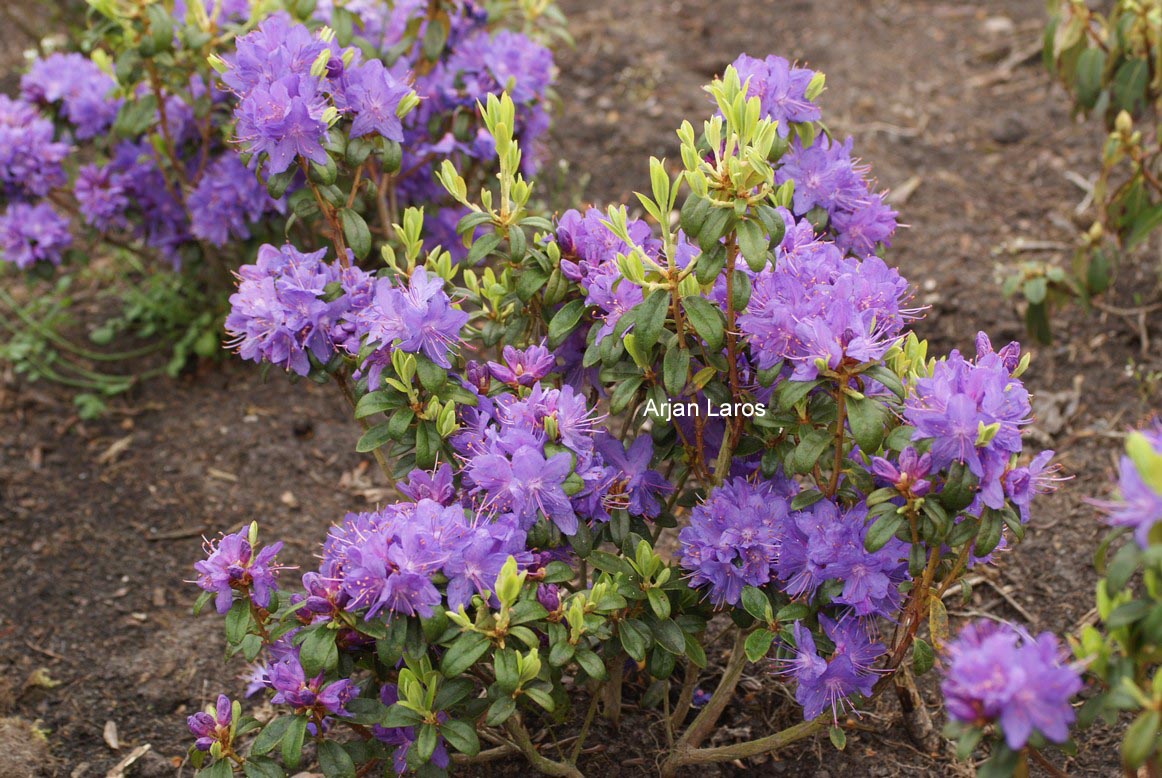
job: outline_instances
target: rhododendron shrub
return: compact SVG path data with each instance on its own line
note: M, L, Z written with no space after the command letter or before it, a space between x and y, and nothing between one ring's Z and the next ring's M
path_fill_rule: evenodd
M133 257L115 276L132 283L143 275L176 273L173 285L219 293L185 294L197 327L217 332L232 273L265 243L289 239L308 249L336 234L362 259L378 244L396 241L392 226L407 205L427 205L430 233L448 237L461 212L432 176L434 168L447 159L472 178L488 175L495 153L474 109L478 99L508 88L516 106L514 131L527 150L521 170L528 175L536 169L554 72L552 54L544 43L561 34L559 14L551 4L441 0L437 2L228 2L197 0L157 3L92 0L91 28L77 46L88 53L54 52L32 62L14 98L0 96L0 260L42 277L64 262L66 273L80 269L93 254ZM217 355L215 336L175 345L174 372L189 354ZM83 389L123 388L125 381L93 382L83 368L69 373ZM111 325L97 329L102 346L116 335ZM185 331L162 333L179 342ZM33 375L52 375L29 364Z
M212 543L196 582L225 615L228 650L254 664L252 693L269 696L276 714L261 725L220 704L191 720L194 762L208 775L279 775L314 761L326 776L389 770L429 774L512 753L548 775L574 775L595 715L618 722L624 694L659 710L668 745L661 771L761 754L824 730L843 748L845 723L887 688L907 693L950 638L942 596L971 569L1021 541L1035 496L1055 485L1049 453L1024 453L1020 431L1030 420L1030 400L1020 378L1028 363L1015 342L998 349L981 333L972 352L933 357L907 326L921 315L906 281L883 258L897 218L845 140L828 134L819 119L823 75L776 58L742 57L708 88L707 121L679 128L680 165L651 159L640 219L623 207L569 210L550 219L532 209L517 90L480 101L480 121L496 159L496 177L471 182L451 159L439 162L437 180L463 211L451 241L424 209L407 209L391 228L398 241L368 260L344 203L377 186L375 176L319 181L313 145L271 145L257 132L253 159L268 182L299 168L311 174L299 195L331 223L328 246L267 245L241 271L226 326L232 347L247 361L338 386L361 428L355 448L373 454L399 498L372 511L335 518L314 568L296 586L254 527ZM742 743L706 745L748 662L792 688L801 723ZM1008 633L998 638L1034 670L1048 648L1037 638ZM581 722L569 748L543 749L532 733L571 721ZM694 712L693 700L709 660L729 649L716 687ZM1028 726L1054 738L1066 722L1060 717Z

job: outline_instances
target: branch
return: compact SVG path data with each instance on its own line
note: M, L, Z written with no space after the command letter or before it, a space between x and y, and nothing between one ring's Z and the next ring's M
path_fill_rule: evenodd
M513 737L515 743L531 765L544 774L566 778L584 778L584 776L575 766L555 761L544 756L536 749L527 730L521 722L519 713L514 713L506 723L506 728Z

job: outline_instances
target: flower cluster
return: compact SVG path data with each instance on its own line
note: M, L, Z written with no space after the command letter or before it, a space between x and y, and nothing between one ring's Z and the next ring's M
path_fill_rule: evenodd
M26 269L38 262L59 264L63 251L71 245L72 239L68 220L45 201L34 204L16 203L10 206L0 218L0 248L6 258L20 268Z
M898 585L906 579L903 544L894 539L874 553L864 548L867 508L859 504L845 511L830 500L821 500L802 510L790 511L788 500L795 495L794 484L780 479L753 484L742 479L736 479L713 490L707 500L692 512L689 526L680 531L680 565L691 573L691 586L709 586L709 597L716 606L738 603L744 585L762 587L776 578L789 596L810 599L827 580L842 581L842 588L832 601L851 608L857 616L889 615L899 604Z
M288 244L279 248L269 245L261 247L254 265L245 265L240 269L238 291L230 297L231 310L226 319L226 331L233 338L230 342L243 359L277 365L304 377L310 372L312 356L319 364L326 364L341 347L358 352L358 341L352 342L352 322L358 311L352 303L366 299L372 280L370 275L358 269L324 261L325 250L305 254Z
M196 584L205 591L214 595L216 609L220 613L226 613L232 605L234 592L239 592L254 605L265 608L270 604L272 595L277 589L277 578L280 567L275 564L275 557L282 547L282 541L257 549L257 531L255 524L234 534L226 535L215 541L206 541L207 558L194 565L198 576Z
M617 255L631 252L631 247L615 235L605 223L605 215L596 208L590 208L583 215L576 210L569 210L562 214L557 224L556 239L561 251L561 272L568 279L578 284L585 293L586 305L596 306L595 318L602 323L595 338L599 341L613 332L622 315L640 303L643 298L641 288L623 281L617 262ZM641 220L632 220L627 224L629 235L635 245L651 256L657 257L662 245L653 237L649 226Z
M650 519L661 510L655 498L667 488L664 480L650 469L652 447L646 435L633 442L627 450L619 440L595 429L599 421L582 396L567 385L559 389L536 385L523 396L504 393L493 398L481 397L477 407L464 410L465 428L452 438L452 445L463 459L463 482L478 509L512 516L521 527L530 528L540 516L552 521L567 536L576 533L578 519L607 522L612 510L625 510Z
M805 625L796 621L792 628L794 642L790 648L790 657L776 661L777 672L793 678L796 682L795 699L803 708L804 719L810 720L830 709L835 721L843 711L853 706L853 696L870 696L878 675L873 664L884 652L884 646L874 638L867 623L860 619L847 616L834 620L821 613L818 619L826 637L835 647L829 660L818 655L815 638Z
M1023 478L1004 478L1012 457L1022 451L1020 428L1029 421L1030 407L1028 392L1014 374L1018 367L1019 346L1012 344L995 353L985 337L978 337L976 361L968 361L955 349L947 359L935 363L930 376L920 377L915 381L905 406L905 419L916 428L914 441L932 441L929 450L934 468L942 470L957 462L965 465L980 482L979 500L988 508L999 509L1003 507L1006 494L1022 488ZM1040 475L1042 462L1035 467Z
M905 307L910 295L906 281L897 272L875 256L860 260L844 256L836 244L822 241L801 242L802 232L790 229L785 236L774 266L765 268L754 278L752 296L747 309L738 319L739 329L746 337L758 368L766 369L785 359L794 366L793 380L813 380L822 366L835 372L839 367L879 360L896 341L906 322L916 314Z
M247 151L266 161L265 170L268 174L283 173L299 158L325 166L328 153L322 148L329 126L342 117L352 119L350 138L373 134L398 142L404 139L398 110L403 99L412 90L393 76L378 59L362 63L358 48L341 49L323 33L314 35L303 25L295 24L285 15L275 15L262 22L256 30L238 39L235 53L225 58L226 68L222 79L238 99L236 137Z
M100 69L93 61L78 53L57 53L35 61L20 81L21 98L33 105L59 110L61 116L70 126L71 132L77 140L85 140L106 132L116 116L122 101L112 96L117 86L112 77Z
M744 585L763 587L774 578L789 514L789 499L796 491L793 483L780 480L754 484L741 478L736 478L711 492L707 500L692 510L689 524L679 532L681 566L690 572L690 585L696 587L709 586L709 597L716 607L738 604Z
M289 705L296 713L315 712L320 718L326 715L347 715L345 706L359 691L350 679L341 679L325 683L323 673L307 678L295 647L289 646L280 651L281 657L266 667L264 684L275 692L271 698L271 703Z
M451 367L450 357L461 339L461 331L468 320L468 315L454 306L444 289L444 280L420 267L413 272L406 287L396 285L388 278L377 278L367 303L352 313L355 337L348 352L359 355L361 342L373 348L366 353L362 368L366 372L370 388L375 389L380 385L382 370L389 364L392 350L397 349L411 353L422 353L435 364L446 369Z
M385 610L389 614L430 615L444 600L431 579L437 572L446 579L446 603L452 610L469 603L473 595L491 592L498 572L509 556L529 562L525 549L525 532L509 517L472 516L459 503L446 506L426 498L414 503L397 503L374 513L349 514L341 525L333 529L324 547L320 577L337 595L307 603L307 607L317 613L333 602L348 611L362 611L368 620ZM318 588L310 582L308 592Z
M1075 716L1070 700L1082 687L1078 671L1062 662L1060 642L1050 633L1043 633L1035 638L1023 630L1007 625L982 621L967 625L947 648L948 666L942 688L949 716L962 723L979 726L995 722L1002 728L1007 746L1015 750L1023 748L1034 730L1052 742L1064 742Z
M799 220L820 211L824 218L812 220L825 225L840 249L862 257L872 254L879 245L888 246L896 227L896 212L885 203L883 195L873 191L873 184L868 177L869 167L851 158L852 138L840 143L821 133L805 146L799 137L792 138L788 152L780 161L775 174L777 183L794 182L793 212ZM822 89L822 75L808 69L794 66L781 57L772 56L759 60L743 54L732 63L747 86L746 95L760 98L762 117L778 122L777 132L786 139L793 124L819 121L821 113L810 95Z
M903 561L906 545L893 538L875 553L867 551L864 544L867 528L867 507L859 503L845 510L829 500L820 500L804 510L790 515L775 572L789 595L811 598L826 581L842 581L842 589L832 600L837 604L849 606L860 616L888 616L900 605L899 585L907 579L906 566Z

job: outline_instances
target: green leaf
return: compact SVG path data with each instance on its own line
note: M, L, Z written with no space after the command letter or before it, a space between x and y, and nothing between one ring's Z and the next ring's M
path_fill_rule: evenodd
M1136 543L1129 542L1124 544L1113 557L1106 571L1106 579L1107 591L1112 594L1118 592L1124 588L1135 571L1141 558L1141 551Z
M865 549L873 553L883 548L894 535L904 521L904 517L894 510L881 516L868 528L864 542Z
M518 296L522 301L527 302L532 299L533 295L542 288L549 279L550 273L536 266L526 267L522 268L517 280L516 291Z
M288 725L286 733L281 741L281 754L284 765L289 769L293 769L297 767L300 761L308 722L306 716L299 715L293 717Z
M238 644L246 635L250 628L252 621L250 609L250 603L248 599L239 599L234 601L225 618L225 634L227 642L231 644Z
M1114 609L1104 621L1108 629L1115 629L1129 625L1146 616L1150 611L1150 604L1144 600L1137 599L1123 604Z
M700 247L704 255L712 251L728 229L728 222L732 220L733 210L712 206L703 222L697 238Z
M516 653L512 648L495 650L493 657L493 668L497 684L503 693L510 694L519 687L520 681Z
M913 669L916 675L922 675L926 673L933 667L934 661L934 653L931 647L923 639L915 638L913 644Z
M455 719L450 719L440 724L440 733L449 744L459 752L472 757L480 751L480 743L474 727L467 722Z
M384 412L398 406L399 402L397 397L382 391L376 391L366 394L360 398L356 406L354 413L356 419L361 419Z
M228 759L219 759L213 764L196 772L195 778L231 778L233 771L231 763Z
M691 192L686 199L680 211L680 227L691 240L696 239L701 231L702 226L710 212L710 204L708 200Z
M447 382L447 371L424 357L416 360L416 371L422 386L430 392L437 393Z
M1077 103L1087 109L1092 109L1100 96L1102 88L1102 79L1106 62L1106 54L1100 47L1088 47L1079 54L1074 72L1074 87Z
M612 413L619 413L627 408L633 400L643 381L641 376L623 381L617 384L610 395L610 409Z
M847 418L853 437L863 453L869 456L874 455L879 449L883 439L887 414L883 405L878 401L869 397L859 399L848 397L846 401Z
M1048 282L1044 276L1037 276L1026 280L1023 286L1023 295L1030 304L1038 305L1044 302L1047 296Z
M326 670L334 669L338 662L338 651L336 645L336 630L328 629L325 625L307 631L306 636L299 648L300 662L307 677L313 677Z
M1151 710L1141 714L1130 724L1122 743L1122 759L1126 766L1134 770L1143 765L1154 752L1162 741L1162 735L1159 731L1162 727L1162 712Z
M744 646L744 650L748 660L753 663L757 662L768 654L772 643L776 635L768 629L763 628L750 633L747 637Z
M372 243L370 230L363 217L352 209L344 208L339 211L339 216L344 237L348 246L359 260L366 258L370 252Z
M758 621L765 623L772 618L773 614L770 602L765 594L759 589L753 586L745 586L741 593L741 602L745 611Z
M637 619L629 619L619 623L617 627L621 646L631 658L638 662L644 661L652 638L647 627Z
M792 458L792 464L794 472L800 474L811 472L816 463L818 463L823 453L831 442L833 437L827 429L814 429L802 438L794 450Z
M477 238L472 245L465 260L467 266L473 266L479 263L492 254L500 244L502 239L500 235L495 232L490 232Z
M843 751L846 745L846 736L844 731L841 727L832 725L829 729L829 739L833 746L838 750Z
M389 442L392 438L390 427L388 422L382 422L367 429L361 436L356 444L356 451L360 453L364 453L376 450Z
M751 270L759 272L767 265L769 243L761 226L756 221L742 221L737 226L738 245L744 258Z
M422 469L432 469L435 464L440 445L440 437L433 422L429 421L422 421L416 429L416 465Z
M784 380L775 388L775 396L778 409L782 411L789 410L806 397L810 391L820 384L820 380L804 381Z
M548 331L549 345L554 347L562 342L577 326L585 309L585 303L581 300L572 300L559 309L549 323Z
M324 740L319 743L318 750L318 760L319 766L326 778L356 778L356 767L351 757L338 742L330 740Z
M685 651L685 641L684 634L678 624L671 619L664 619L650 625L658 644L669 653L681 656Z
M700 297L692 296L683 298L682 303L687 317L697 333L706 343L708 350L716 352L723 347L725 322L721 311L706 299Z
M268 753L279 745L286 733L294 717L288 716L280 716L267 723L251 744L249 754L261 756Z
M705 668L707 664L707 660L705 652L698 638L694 635L684 631L685 645L685 654L692 664L701 669Z
M431 757L438 742L438 731L434 725L426 723L420 726L417 738L415 742L415 747L420 761L426 763Z
M992 552L1000 542L1003 526L1003 519L998 511L986 509L981 518L981 525L977 534L973 552L975 556L982 557Z
M552 697L542 689L535 687L527 687L521 691L541 707L547 711L551 712L555 709L555 704Z
M475 688L474 683L469 679L465 678L449 679L441 685L432 705L433 709L440 710L445 710L457 704L472 694Z
M669 290L657 289L652 292L636 309L633 331L636 345L644 354L648 354L649 350L656 344L663 330L670 300Z
M274 761L265 757L258 757L248 756L243 767L243 772L246 778L285 778L287 773ZM227 759L222 762L228 764ZM229 772L224 775L233 775Z
M516 710L516 703L511 697L505 696L495 700L489 707L486 715L485 722L488 726L495 727L499 726L505 722Z
M666 391L673 397L680 396L688 378L691 356L688 349L681 348L675 343L667 351L663 360L663 381Z
M119 111L113 125L113 132L123 137L141 136L156 121L158 104L155 96L150 93L137 99L126 100Z
M604 680L606 677L606 670L604 665L600 658L590 650L583 648L579 648L575 651L574 658L580 667L592 678L596 680Z
M571 661L575 652L575 647L566 640L561 640L551 645L549 656L549 663L554 667L561 667Z
M388 707L382 718L380 725L390 729L413 726L421 722L423 718L419 713L398 703L396 703Z
M670 600L662 590L653 588L647 590L647 598L652 611L660 619L668 619L671 612Z
M440 669L442 674L448 678L453 678L461 674L484 655L490 647L488 639L482 634L475 632L466 632L455 639L442 659Z
M1113 79L1112 86L1113 102L1117 108L1135 114L1145 105L1147 97L1147 89L1149 81L1149 66L1145 59L1128 59L1118 67Z
M864 375L877 381L884 386L901 400L905 399L905 389L901 380L893 371L883 365L874 365L863 372Z

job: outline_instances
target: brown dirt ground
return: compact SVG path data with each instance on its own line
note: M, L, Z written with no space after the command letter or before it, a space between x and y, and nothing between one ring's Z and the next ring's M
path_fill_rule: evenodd
M188 742L183 717L220 691L222 645L215 619L190 620L192 564L200 553L198 537L260 519L268 536L288 539L288 561L306 566L331 521L383 498L365 460L352 452L356 433L341 402L324 387L260 379L249 366L231 365L174 382L154 382L99 422L78 422L64 393L10 382L0 390L0 568L9 584L0 596L0 716L17 716L47 732L52 757L35 767L0 742L0 776L99 776L144 743L152 748L126 771L129 776L191 775L179 767ZM563 0L578 46L559 55L562 104L550 148L573 172L552 186L560 197L576 190L584 170L588 199L623 202L647 183L648 155L677 157L673 127L708 110L700 87L740 52L794 57L828 74L825 115L835 130L856 136L856 147L885 187L915 190L899 207L907 224L890 253L931 311L917 328L937 352L970 346L978 328L1002 342L1022 335L1019 314L996 294L996 269L1029 257L1000 250L1018 238L1068 244L1082 192L1065 174L1093 175L1099 133L1072 120L1036 57L1044 5L1042 1L958 3L929 0L754 0L729 4L700 0ZM1102 531L1084 497L1105 494L1123 429L1151 413L1155 382L1133 378L1125 368L1130 359L1158 371L1158 348L1143 341L1137 322L1067 311L1055 318L1057 344L1036 351L1027 382L1038 397L1030 444L1055 448L1074 480L1038 504L1028 541L1004 557L954 616L988 614L1059 632L1073 630L1089 616L1095 575L1090 559ZM755 762L706 768L703 775L943 776L952 769L911 745L892 705L867 713L841 754L824 742L807 743ZM581 766L588 775L649 775L663 739L655 713L631 711L618 732L599 724ZM728 712L716 737L723 742L759 734L788 719L784 690L758 674L744 680L742 699ZM1099 729L1084 735L1076 759L1056 758L1072 775L1115 775L1117 733ZM1153 289L1154 277L1119 278L1119 303L1132 305L1130 291ZM498 763L482 774L524 775L520 763ZM107 721L114 724L120 749L106 744ZM931 678L921 687L930 703L939 697Z

